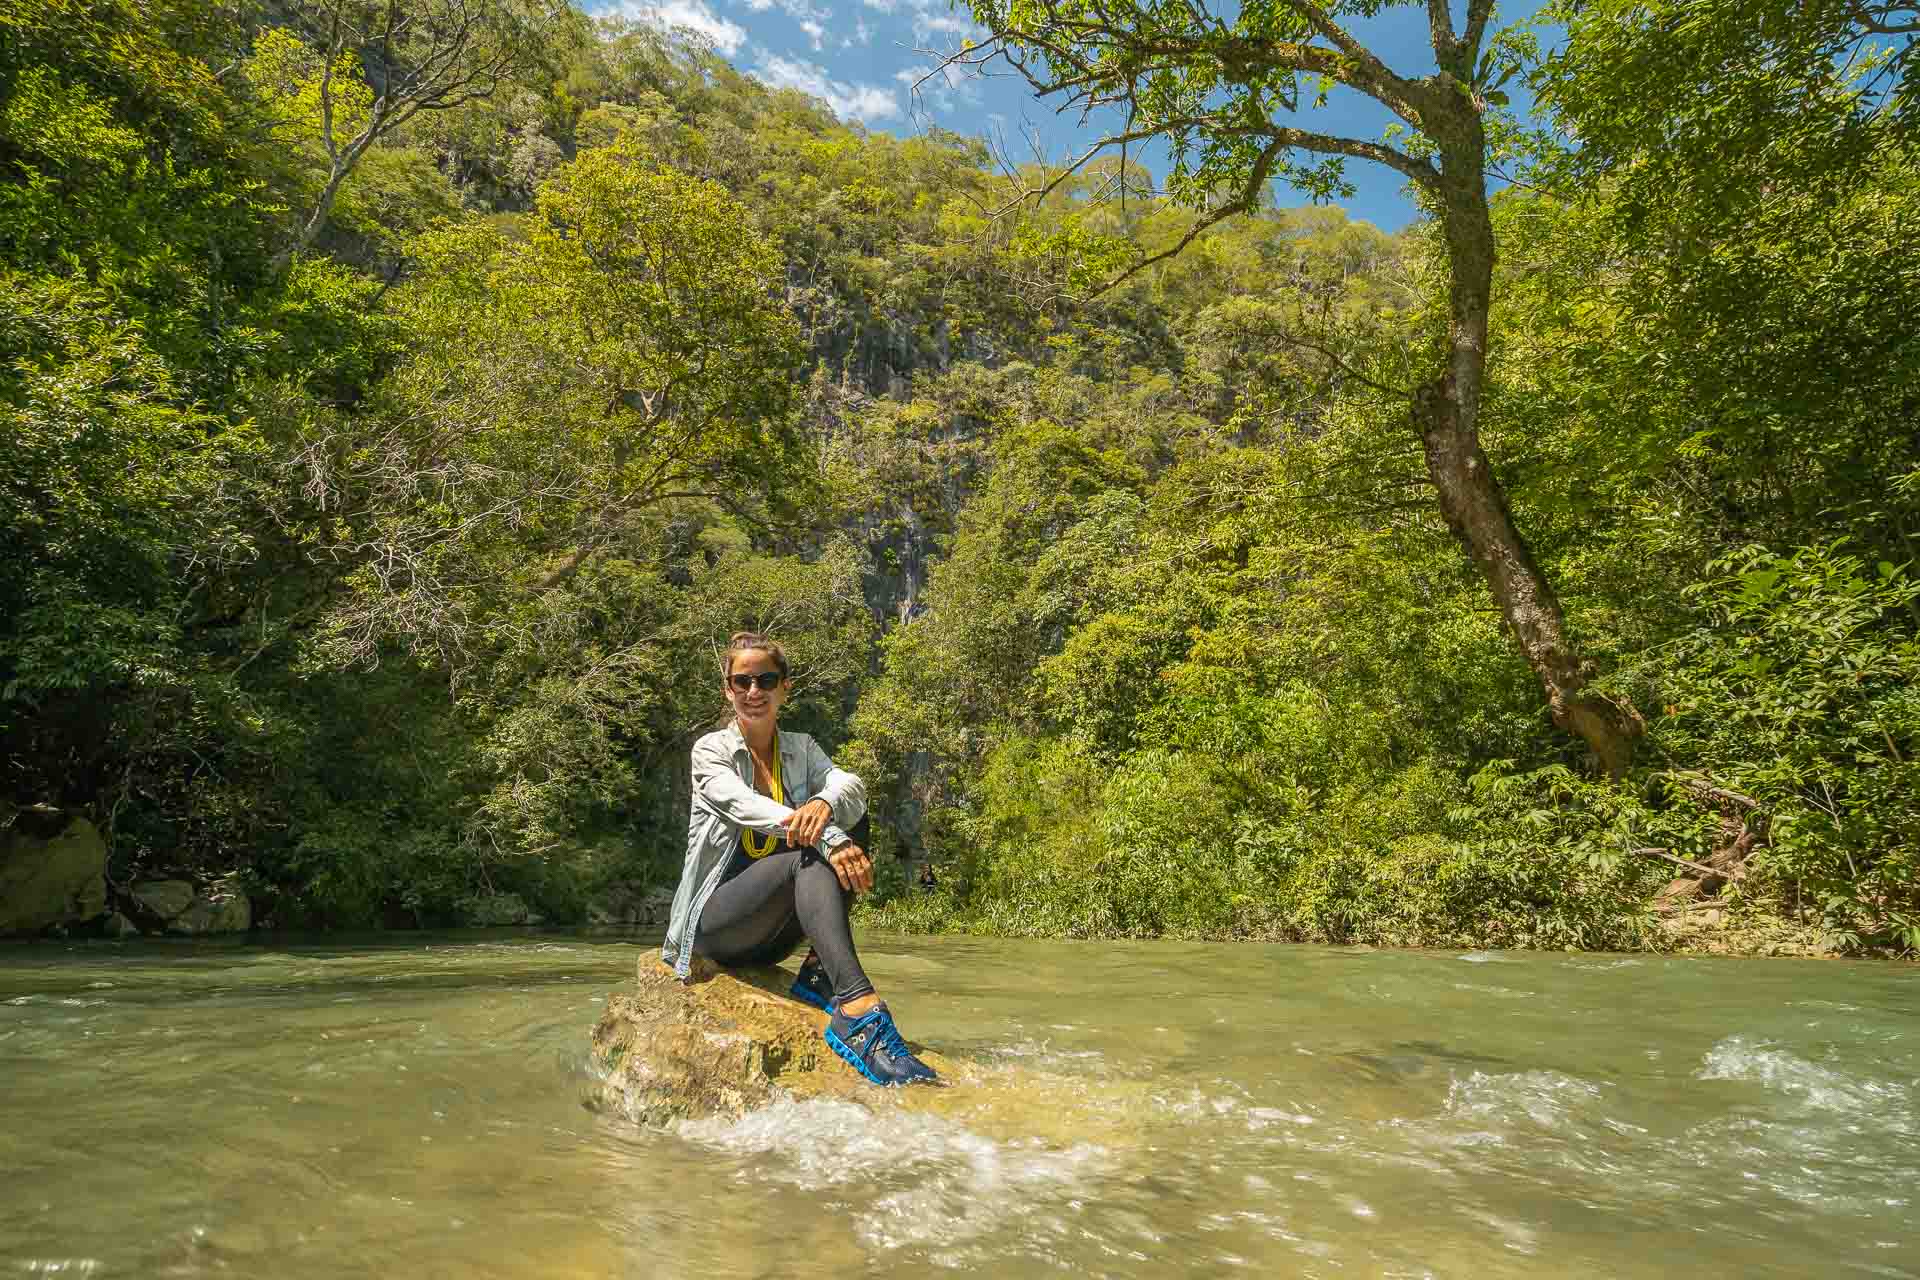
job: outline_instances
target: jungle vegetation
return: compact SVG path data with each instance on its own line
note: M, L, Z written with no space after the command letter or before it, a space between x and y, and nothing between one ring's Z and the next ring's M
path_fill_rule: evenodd
M1395 73L1346 30L1369 1L1242 6L1231 23L1135 0L977 0L988 41L957 58L1010 60L1044 94L1125 108L1130 142L1165 139L1176 164L1159 182L1117 151L1070 170L1002 169L979 140L938 130L896 138L742 75L697 40L528 0L0 0L0 820L31 804L84 811L109 838L115 884L165 873L242 886L281 928L577 920L679 875L689 741L719 718L715 643L743 625L780 635L800 677L791 715L869 780L886 877L868 919L899 928L1429 944L1661 948L1692 917L1789 923L1843 949L1920 949L1920 414L1920 185L1909 52L1920 12L1897 3L1562 0L1548 48L1480 2L1388 8L1433 37L1437 74ZM1352 163L1402 172L1427 216L1391 236L1337 209ZM1321 80L1369 92L1408 122L1385 140L1316 132Z

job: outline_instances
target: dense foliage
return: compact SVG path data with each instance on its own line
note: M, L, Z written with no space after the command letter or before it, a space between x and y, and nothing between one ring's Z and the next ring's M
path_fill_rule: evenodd
M1597 693L1646 725L1630 771L1617 778L1555 721L1501 611L1434 500L1408 403L1449 320L1449 248L1437 221L1392 237L1326 208L1251 207L1090 301L1084 285L1182 241L1207 214L1173 201L1101 199L1124 169L1095 165L1006 217L1007 186L972 139L867 133L676 38L535 4L500 5L483 43L447 51L448 87L393 107L407 80L303 6L208 5L181 0L0 0L0 817L31 803L86 810L110 837L115 882L169 871L248 886L276 925L585 920L679 874L687 743L721 712L712 647L740 625L780 634L802 675L792 714L868 778L888 869L874 919L906 927L1493 945L1663 946L1694 892L1740 919L1788 917L1846 947L1920 947L1920 598L1911 541L1920 524L1920 193L1903 56L1840 6L1773 6L1694 23L1679 5L1571 5L1565 43L1530 74L1579 150L1531 139L1529 180L1492 200L1493 294L1478 434Z

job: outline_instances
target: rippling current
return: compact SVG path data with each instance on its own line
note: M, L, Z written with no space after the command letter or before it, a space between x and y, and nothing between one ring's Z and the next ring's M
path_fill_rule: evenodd
M1916 1276L1920 1265L1920 969L1862 964L1233 946L867 938L862 953L910 1037L981 1065L1033 1108L970 1121L966 1098L939 1118L894 1105L778 1104L742 1119L649 1131L589 1110L588 1030L649 939L490 934L386 937L370 942L20 945L0 950L0 1275L349 1277L893 1276L958 1270L991 1276Z

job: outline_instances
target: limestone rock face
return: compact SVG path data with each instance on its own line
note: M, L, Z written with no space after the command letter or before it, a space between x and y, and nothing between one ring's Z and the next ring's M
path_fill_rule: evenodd
M0 933L36 932L57 925L76 923L100 916L106 909L105 873L107 854L103 839L89 821L47 811L18 812L15 822L0 832Z
M883 1090L870 1084L837 1057L821 1037L828 1015L786 994L794 975L783 969L721 969L697 957L690 982L683 984L652 950L640 959L637 990L613 993L593 1034L593 1059L601 1079L600 1102L646 1125L718 1115L737 1116L770 1102L778 1090L797 1097L832 1096L870 1105L881 1095L932 1095L943 1091L927 1086ZM958 1066L936 1053L919 1054L944 1079L953 1080Z

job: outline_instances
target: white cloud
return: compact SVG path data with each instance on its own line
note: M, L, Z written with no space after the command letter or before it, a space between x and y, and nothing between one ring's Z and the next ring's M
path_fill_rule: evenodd
M615 7L614 12L667 29L680 28L689 29L709 39L718 53L730 58L745 44L747 33L741 26L717 15L703 0L649 0L645 3L629 0Z
M962 13L952 13L949 0L861 0L866 7L888 15L905 9L916 39L924 40L928 35L967 36L978 42L988 34Z
M850 85L851 96L835 103L836 114L866 123L899 115L900 109L897 100L892 93L878 86L868 85Z
M806 29L808 24L822 25L833 16L830 8L813 4L806 0L743 0L756 11L763 11L776 6Z
M821 50L824 35L826 30L823 24L811 18L804 18L799 21L799 25L802 30L811 40L813 49L817 51Z
M913 16L915 35L940 34L972 37L977 40L984 32L969 19L956 14L922 9Z
M825 101L838 117L869 123L900 115L900 107L894 92L881 86L866 84L852 84L831 80L821 65L799 59L791 59L767 52L750 73L771 87L795 89Z

